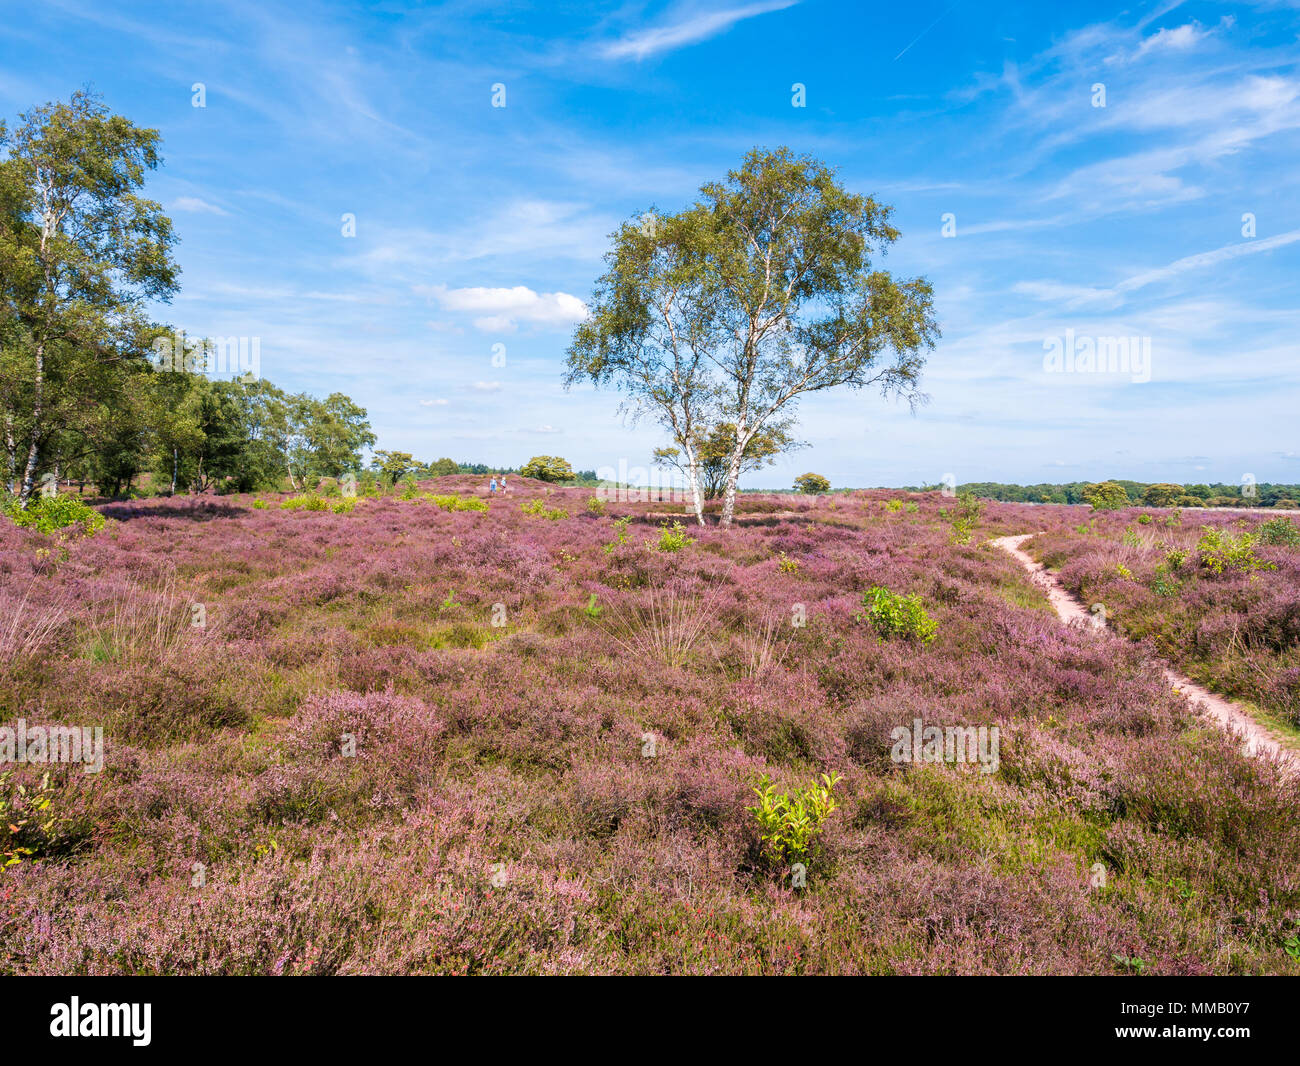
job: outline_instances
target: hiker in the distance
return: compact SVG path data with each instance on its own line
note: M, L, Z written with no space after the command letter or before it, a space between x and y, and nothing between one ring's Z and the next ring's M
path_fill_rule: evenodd
M491 494L495 494L497 491L497 481L495 476L493 476L490 482L489 490Z
M503 493L507 490L506 475L503 473L500 478L500 488Z

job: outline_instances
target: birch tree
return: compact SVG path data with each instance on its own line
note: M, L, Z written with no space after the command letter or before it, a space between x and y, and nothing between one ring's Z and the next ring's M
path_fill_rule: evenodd
M169 253L174 242L171 224L158 204L138 196L147 172L158 167L158 133L111 114L93 94L78 91L69 102L42 106L22 116L15 131L0 133L0 298L3 302L0 363L22 377L5 385L4 440L14 466L6 475L17 484L20 506L27 505L49 446L85 402L79 391L96 378L99 365L146 359L147 301L170 299L178 271Z
M702 186L703 204L711 223L703 267L718 293L717 306L727 342L709 351L710 361L723 380L727 419L735 424L735 443L727 467L720 525L729 527L734 515L737 481L750 440L776 418L787 424L801 395L837 387L870 388L905 399L913 408L927 399L918 389L926 355L939 333L933 314L931 285L921 278L900 282L870 264L872 252L884 253L900 234L889 222L892 209L864 196L848 192L825 164L782 148L772 151L754 149L726 181Z
M595 285L588 319L579 326L568 350L566 388L582 381L618 388L626 398L619 410L633 421L650 414L668 433L681 455L680 467L686 478L697 523L704 525L700 469L699 442L716 419L716 401L707 354L720 340L715 291L700 263L709 223L701 211L662 216L652 213L624 224L612 236L613 246L605 257L606 269Z

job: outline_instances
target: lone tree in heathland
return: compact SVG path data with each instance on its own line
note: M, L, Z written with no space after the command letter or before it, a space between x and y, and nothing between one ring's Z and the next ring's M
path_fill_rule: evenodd
M619 228L593 295L590 317L580 325L568 352L568 384L586 380L620 389L635 413L651 412L671 434L699 512L700 466L698 447L705 426L734 425L734 442L725 466L721 525L732 524L738 477L752 453L751 441L769 426L788 431L800 396L836 387L874 388L917 405L927 398L918 390L926 354L939 334L929 282L921 278L899 281L872 266L871 254L884 254L900 233L888 223L892 208L845 189L825 163L781 149L754 149L723 182L703 185L699 202L675 215L650 214Z

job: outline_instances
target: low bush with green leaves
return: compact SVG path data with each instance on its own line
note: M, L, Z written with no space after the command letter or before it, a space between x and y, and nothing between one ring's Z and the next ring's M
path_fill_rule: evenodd
M661 530L659 539L656 547L659 552L676 553L693 543L695 539L687 535L685 529L680 521L674 521L671 526L665 525Z
M616 520L613 524L616 536L614 540L604 545L604 550L607 555L611 554L619 548L626 544L628 535L628 528L632 520L632 516L628 515Z
M529 503L521 504L521 511L526 515L545 518L553 521L569 517L569 512L563 508L548 508L542 498L538 497Z
M21 507L17 498L12 498L3 505L3 512L15 525L47 535L62 531L77 532L90 536L102 529L105 523L104 517L78 499L69 496L53 495L48 497L35 495L30 497L25 508Z
M1259 543L1272 546L1295 546L1300 545L1300 527L1296 526L1289 517L1281 516L1262 523L1258 530Z
M952 527L952 542L959 545L969 544L975 527L983 511L983 503L971 493L963 493L958 497L955 509L949 513L946 509L942 512L950 520Z
M919 596L896 594L883 587L874 586L864 593L862 601L864 610L855 616L860 621L865 621L872 625L882 640L895 636L927 645L934 640L937 632L937 623L927 613Z
M1229 570L1247 572L1276 569L1275 565L1264 561L1255 554L1254 547L1257 538L1254 534L1246 533L1234 534L1229 531L1208 527L1202 527L1202 535L1197 545L1201 566L1215 575L1220 575Z
M314 493L305 493L284 500L280 505L282 509L290 510L325 511L329 509L329 503L322 497Z
M486 512L490 509L487 501L476 497L465 497L449 494L429 496L432 503L444 510L451 512L463 511L478 512Z
M811 857L825 822L838 806L832 791L842 778L839 773L823 774L819 780L790 793L781 793L766 775L753 788L758 802L745 809L753 814L759 825L760 836L768 856L778 864L788 864Z

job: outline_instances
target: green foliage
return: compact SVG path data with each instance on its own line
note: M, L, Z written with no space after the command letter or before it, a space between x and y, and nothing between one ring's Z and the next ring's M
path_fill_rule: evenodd
M714 426L695 440L693 448L698 465L698 475L704 500L718 499L724 493L729 464L737 445L736 425L729 421ZM739 474L755 471L775 463L779 454L805 446L792 438L786 421L762 426L751 436L742 451ZM655 448L653 461L657 464L676 468L688 476L688 471L681 447Z
M32 790L22 784L11 786L14 770L0 771L0 859L4 859L0 870L40 855L49 842L59 820L52 809L55 790L50 786L48 773L44 774L38 786Z
M429 495L431 502L442 509L450 512L465 511L485 513L490 509L487 501L476 497L465 497L449 494Z
M606 554L611 554L620 547L626 544L628 536L628 528L633 516L628 515L616 520L613 524L617 538L603 546Z
M757 797L757 803L745 809L753 814L758 823L761 839L768 854L777 864L789 864L809 857L828 818L838 807L832 791L842 777L839 773L822 774L819 781L788 794L779 792L766 774L752 790Z
M532 478L554 483L574 480L575 475L568 461L562 458L553 456L534 456L520 470L521 476Z
M1170 571L1177 571L1182 567L1189 554L1188 549L1175 548L1171 548L1166 551L1165 561Z
M1171 579L1169 568L1162 564L1156 568L1152 580L1152 589L1158 595L1165 597L1175 596L1180 591L1181 583Z
M1258 530L1259 543L1272 546L1293 546L1300 545L1300 529L1285 515L1262 523Z
M1153 520L1151 515L1147 514L1141 514L1137 520L1139 524L1146 525L1151 524Z
M606 506L605 501L596 496L588 497L586 504L586 511L591 514L599 516L604 515L606 510Z
M974 529L983 511L983 503L971 493L961 493L957 498L957 505L950 513L946 509L941 512L948 517L952 526L951 536L954 544L969 544L972 537Z
M549 509L542 498L538 497L528 503L521 504L521 511L526 515L545 518L553 521L569 517L569 512L562 508Z
M1197 545L1201 566L1215 575L1221 575L1227 570L1246 572L1277 569L1276 565L1260 560L1253 550L1257 537L1248 533L1235 534L1211 527L1202 527L1202 535Z
M815 473L806 473L794 479L794 487L802 494L817 494L829 492L831 487L830 481L823 476Z
M902 512L904 508L904 502L900 499L890 499L886 505L886 510L892 513Z
M305 493L284 500L280 505L281 509L292 510L302 510L318 512L328 510L330 505L327 500L315 493Z
M689 537L680 521L674 521L671 526L665 525L661 530L656 549L661 552L675 553L695 542L694 538Z
M33 495L29 500L26 508L20 507L18 498L9 499L0 509L15 525L48 535L64 530L89 536L93 535L104 527L105 520L103 516L79 500L69 496L55 495L51 496Z
M794 574L799 571L799 560L787 556L786 551L780 551L777 568L780 573Z
M1141 502L1146 505L1157 507L1166 507L1171 506L1182 497L1186 495L1183 486L1176 484L1162 483L1148 485L1142 493Z
M1113 481L1090 484L1084 489L1082 495L1083 501L1091 505L1095 511L1116 510L1129 506L1130 502L1128 494L1123 485Z
M857 620L870 622L882 639L897 636L926 645L934 641L937 631L937 624L927 613L919 596L915 595L902 596L880 586L873 586L864 593L862 601L864 610L856 615Z
M598 619L603 612L603 608L597 604L598 596L594 593L590 593L588 602L583 609L585 615L593 621Z
M432 477L438 477L455 475L460 473L460 468L458 463L451 459L443 457L430 464L427 469L428 475Z
M375 469L388 485L395 485L400 481L408 477L416 470L417 465L411 453L387 450L376 450L370 466Z

